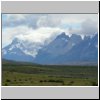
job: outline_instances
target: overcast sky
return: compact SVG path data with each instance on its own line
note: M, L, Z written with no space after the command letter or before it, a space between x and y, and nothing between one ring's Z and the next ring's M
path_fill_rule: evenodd
M52 37L56 36L62 32L67 32L65 33L69 35L73 34L88 35L90 35L95 34L98 30L98 15L96 14L2 14L2 46L4 47L11 43L13 39L17 37L18 38L22 40L27 40L35 42L41 42L41 43L45 41L46 39L50 39Z

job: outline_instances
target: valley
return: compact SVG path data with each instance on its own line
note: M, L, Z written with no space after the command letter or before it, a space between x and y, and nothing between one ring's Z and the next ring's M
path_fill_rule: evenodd
M22 62L17 62L13 61L3 60L2 65L2 85L5 86L97 86L98 84L98 67L96 66L83 66L79 65L75 66L69 65L42 65L30 63Z

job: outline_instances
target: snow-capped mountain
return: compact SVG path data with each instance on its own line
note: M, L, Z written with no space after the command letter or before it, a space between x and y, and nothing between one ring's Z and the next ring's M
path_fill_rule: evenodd
M89 36L87 36L83 39L85 40L80 41L77 45L73 46L73 47L70 51L63 55L59 57L57 58L59 58L58 61L59 62L64 63L64 62L68 63L71 62L69 63L78 62L90 62L88 63L92 62L90 63L95 62L99 61L98 60L98 50L97 46L98 42L98 37L97 39L98 35L97 34L92 38Z
M6 47L2 49L2 57L6 59L12 60L23 61L33 62L41 64L65 64L80 63L80 64L84 62L89 62L87 63L96 62L97 64L98 58L98 34L96 34L92 36L85 36L84 39L79 35L73 34L70 37L63 32L54 39L49 43L45 44L35 43L37 42L32 42L21 40L17 38L14 39L11 44Z
M2 49L2 52L3 58L11 60L22 61L34 62L33 61L33 60L37 54L39 49L43 46L42 45L38 43L34 42L36 43L32 42L31 43L28 41L21 40L17 38L15 38L12 42L11 44L6 47Z
M73 34L72 35L71 37L66 36L64 33L60 35L53 41L47 46L39 50L38 54L35 59L35 62L42 64L68 64L86 62L90 63L95 62L97 63L98 59L98 51L97 47L98 39L97 40L98 35L97 34L93 37L92 38L89 36L85 36L83 40L81 37L81 36Z

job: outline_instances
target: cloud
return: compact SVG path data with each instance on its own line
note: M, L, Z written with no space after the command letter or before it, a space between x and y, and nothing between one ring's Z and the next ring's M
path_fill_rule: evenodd
M59 27L59 26L61 23L61 19L59 18L55 18L55 16L51 15L44 15L46 16L42 16L38 19L37 23L37 27Z
M25 15L21 14L8 14L6 15L8 20L13 21L18 21L25 20Z
M2 14L2 24L3 28L10 27L15 27L25 25L33 28L33 29L37 28L37 22L41 16L48 15L46 14Z
M76 29L72 27L69 27L68 32L69 30L69 34L73 34L86 35L92 35L96 33L97 33L98 29L98 23L97 22L90 19L87 19L80 24L80 28L76 28Z
M80 26L81 23L88 19L90 19L97 22L98 21L97 14L3 14L2 17L2 23L4 27L14 27L22 25L25 25L33 28L33 29L41 27L58 27L60 28L64 26L64 28L68 27L69 26L74 26L72 27L79 26Z
M85 20L81 25L81 29L82 28L80 32L82 35L82 33L86 35L90 35L96 33L98 29L98 27L96 26L98 26L97 22L90 19Z
M43 43L46 39L53 38L57 35L64 31L65 32L69 35L72 34L89 35L93 34L98 31L98 15L96 14L2 14L2 40L3 46L5 46L9 44L15 37L19 37L20 39L24 39L32 41L39 42Z
M37 29L33 29L29 27L25 26L17 26L19 27L11 28L7 28L3 30L2 37L3 37L2 40L3 47L4 47L9 44L11 43L14 38L17 38L24 41L32 42L36 42L42 44L48 39L48 41L50 41L55 37L62 32L64 31L59 28L54 28L46 27L42 27Z
M29 31L29 28L26 26L17 26L19 27L16 27L12 28L14 27L9 27L2 30L2 42L3 46L5 46L12 42L12 41L15 37L16 36L20 34L27 34L25 33ZM31 27L30 30L32 30Z
M39 28L35 30L30 30L30 29L25 33L27 34L22 34L15 36L18 38L22 40L26 40L30 42L33 42L42 43L47 39L48 39L53 36L55 36L61 33L63 31L61 29L57 28L43 27L41 28Z

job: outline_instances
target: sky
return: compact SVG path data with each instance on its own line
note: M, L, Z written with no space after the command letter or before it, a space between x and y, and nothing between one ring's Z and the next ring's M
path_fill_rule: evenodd
M17 38L21 40L26 40L31 42L44 43L47 39L49 40L55 37L63 32L70 36L72 34L78 34L82 36L87 35L91 35L95 34L98 30L98 15L96 14L2 14L2 47L4 47L10 44L13 40L13 39Z

